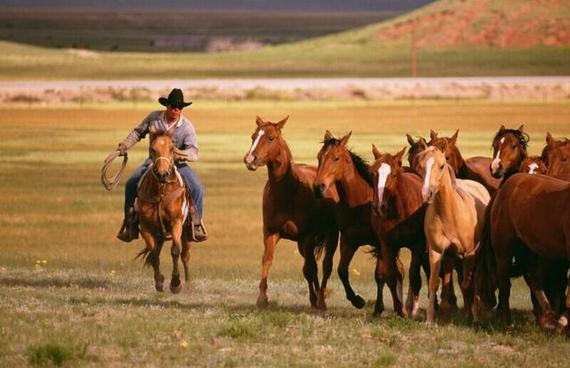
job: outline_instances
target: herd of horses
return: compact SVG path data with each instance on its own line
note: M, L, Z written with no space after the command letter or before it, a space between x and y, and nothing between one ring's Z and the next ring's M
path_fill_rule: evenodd
M257 117L250 148L243 159L249 171L266 165L268 177L263 193L263 238L264 248L257 306L268 306L268 277L276 246L281 238L295 241L304 260L303 273L308 285L310 306L326 310L326 288L333 269L333 257L340 244L340 258L337 271L349 300L355 308L363 308L366 302L351 286L348 267L359 246L370 245L376 257L375 280L378 287L374 315L380 315L384 311L383 290L385 283L390 290L395 312L402 317L419 318L419 301L422 269L428 280L429 302L426 311L426 321L432 324L445 309L458 307L452 275L456 272L466 312L476 322L498 303L497 309L508 327L512 324L509 306L510 282L511 277L523 276L530 289L533 311L541 328L567 334L570 315L570 282L568 271L570 260L570 139L555 139L548 133L542 155L532 157L527 154L528 136L521 125L517 130L500 127L492 141L493 157L463 158L457 146L458 130L452 137L440 137L435 131L430 131L430 139L407 137L408 146L394 154L382 152L372 144L374 161L370 164L347 147L351 133L337 139L327 130L318 156L318 167L296 163L282 133L288 117L274 123ZM172 140L168 133L153 130L150 141L150 153L154 163L139 185L138 202L141 233L147 247L140 253L154 269L155 288L161 292L164 276L160 273L159 256L164 240L171 237L173 241L171 252L174 265L170 288L173 293L181 290L178 259L181 255L187 282L190 238L183 226L188 197L183 191L184 184L175 171ZM403 246L411 251L408 294L405 303L403 295L404 266L399 256ZM323 255L321 281L317 260ZM442 287L439 302L436 294L441 281ZM402 163L407 150L408 166Z

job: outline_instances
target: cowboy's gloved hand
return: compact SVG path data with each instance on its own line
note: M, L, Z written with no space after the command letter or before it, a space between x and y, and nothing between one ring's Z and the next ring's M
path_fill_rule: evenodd
M123 142L122 142L118 144L117 151L119 151L119 155L121 156L125 156L128 148L127 147Z
M183 150L176 148L174 150L174 157L175 161L186 161L188 158L188 150Z

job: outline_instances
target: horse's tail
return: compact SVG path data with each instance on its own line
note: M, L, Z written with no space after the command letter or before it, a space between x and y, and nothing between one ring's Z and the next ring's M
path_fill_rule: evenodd
M313 253L316 260L319 260L322 255L324 252L325 247L326 243L326 238L325 233L323 233L315 235L315 246L313 250Z
M496 303L495 291L497 290L497 270L495 253L491 241L491 210L496 196L493 196L486 207L482 232L480 238L480 245L476 253L474 275L475 289L477 293L489 308L495 307Z
M143 262L144 266L150 266L152 265L151 260L151 250L147 247L145 247L135 256L134 260L141 258L143 259Z

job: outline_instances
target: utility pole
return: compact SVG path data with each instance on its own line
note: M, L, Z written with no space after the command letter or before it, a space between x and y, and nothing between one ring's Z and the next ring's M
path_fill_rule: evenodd
M417 44L416 46L417 39L416 34L416 30L418 22L418 18L415 18L412 22L411 43L411 76L412 78L416 78L417 74Z

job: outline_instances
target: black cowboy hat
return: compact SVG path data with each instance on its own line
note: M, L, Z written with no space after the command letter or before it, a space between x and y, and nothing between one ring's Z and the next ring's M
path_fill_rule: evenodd
M181 90L177 88L174 88L169 94L167 98L161 97L157 101L164 106L177 106L181 108L183 108L192 104L192 102L186 102L185 103L183 94Z

